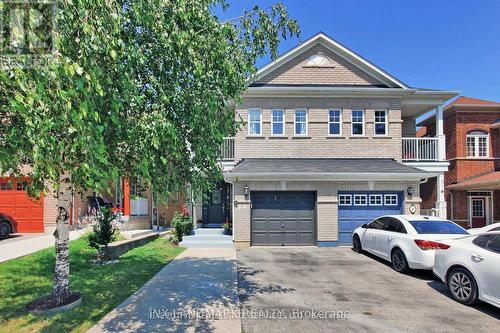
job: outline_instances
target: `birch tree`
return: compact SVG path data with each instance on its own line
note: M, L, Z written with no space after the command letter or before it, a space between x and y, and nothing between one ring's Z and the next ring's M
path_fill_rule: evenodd
M264 9L255 6L233 20L223 21L214 14L216 8L226 9L228 5L224 0L169 0L77 1L58 1L56 49L44 67L6 68L0 72L0 172L10 176L30 176L29 193L35 197L54 190L58 201L55 240L56 261L52 296L56 304L64 304L70 295L69 238L68 220L72 195L90 190L107 192L111 180L121 177L141 177L147 187L160 196L168 196L169 189L180 188L189 183L195 190L208 186L208 181L221 174L217 163L218 148L224 137L234 133L238 126L230 102L238 102L255 70L255 61L266 55L276 56L279 40L299 35L298 23L289 17L285 7L280 3Z

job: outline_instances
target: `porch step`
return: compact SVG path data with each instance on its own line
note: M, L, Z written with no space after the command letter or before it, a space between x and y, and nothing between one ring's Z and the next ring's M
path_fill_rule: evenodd
M221 224L219 223L205 223L200 225L201 228L215 228L219 229L221 228Z
M223 233L223 229L221 228L198 228L194 230L194 235L222 235ZM187 236L190 237L192 236Z
M194 235L186 236L183 237L183 241L179 245L183 247L190 248L234 248L234 244L231 235L223 235L223 231L221 228L215 229L207 229L199 228L194 230Z

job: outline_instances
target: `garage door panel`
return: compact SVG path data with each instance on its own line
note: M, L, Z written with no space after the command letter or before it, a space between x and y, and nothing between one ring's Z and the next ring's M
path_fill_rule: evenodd
M282 228L282 221L280 220L271 220L271 218L268 222L268 228L269 232L275 231L276 232L281 232Z
M403 192L385 191L361 191L357 192L338 192L339 197L343 195L352 197L352 200L348 204L339 201L339 245L352 245L352 232L357 228L363 224L371 222L374 219L383 215L396 215L402 213ZM383 202L376 205L370 205L370 194L381 194L383 199L386 194L394 195L395 193L399 198L396 206L387 205ZM365 194L367 198L366 205L354 205L354 194Z
M30 179L24 179L20 180L7 177L0 177L0 213L2 213L11 220L15 226L17 232L44 232L43 217L43 196L38 200L33 199L28 196L23 186L17 186L17 182L26 182Z
M306 233L299 233L299 241L300 245L309 245L314 243L314 234L313 232L310 232Z
M265 221L267 229L267 236L265 237L261 234L262 226L257 229L253 229L254 223L252 222L252 245L310 245L315 244L315 226L314 222L315 212L315 194L312 192L252 192L252 221L256 219L265 217Z

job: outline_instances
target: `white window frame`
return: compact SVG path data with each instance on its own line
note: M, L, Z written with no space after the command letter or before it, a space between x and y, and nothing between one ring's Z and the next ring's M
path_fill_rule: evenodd
M294 136L307 136L308 134L308 110L306 109L296 109L294 112L294 128L293 133L294 131ZM296 123L297 112L301 112L304 111L306 116L305 125L305 130L306 130L304 134L298 134L296 131Z
M351 206L352 204L352 196L349 194L339 194L338 203L339 201L339 206ZM348 201L345 199L348 199L349 203L345 202ZM344 203L341 202L344 201Z
M342 134L343 121L342 116L343 118L343 113L341 109L331 109L329 110L328 111L328 129L327 127L328 135L331 136L341 136ZM338 122L334 122L330 121L330 112L332 112L335 111L339 112L339 120ZM339 132L338 134L334 134L330 133L330 125L337 123L339 124Z
M258 108L250 108L252 109L248 109L248 116L247 114L248 120L248 135L251 136L262 136L263 131L262 120L262 110ZM260 132L259 134L251 133L251 126L250 115L251 111L257 111L259 112L260 124Z
M471 197L471 217L474 218L486 218L487 200L485 197ZM482 216L474 215L474 203L475 199L477 201L481 201L482 203Z
M387 206L398 206L399 204L399 199L398 194L385 194L384 197L384 205ZM395 203L392 203L392 199L395 198ZM391 203L388 203L387 199L391 200Z
M272 109L271 112L271 135L274 136L285 136L285 123L286 125L285 116L285 110L283 109ZM282 125L283 130L281 134L278 134L274 133L274 124L276 123L280 123L274 121L274 113L275 111L279 111L282 112Z
M387 110L380 109L378 110L374 110L374 123L373 130L374 136L387 136L388 134L388 114ZM385 126L385 130L384 134L377 134L376 131L376 125L378 124L384 124ZM378 112L384 112L385 116L385 121L383 122L377 122L376 117L376 113Z
M372 206L383 206L384 200L383 195L381 194L370 194L369 197L369 205ZM378 204L372 204L372 198L374 197L378 197L380 201L380 203Z
M365 110L361 110L357 109L358 110L351 110L351 135L354 136L365 136L366 132L366 114ZM354 112L362 112L362 116L363 118L362 122L354 122L353 120L353 116ZM354 134L353 129L353 125L355 124L359 124L361 123L362 125L362 134Z
M489 147L489 133L485 131L479 130L474 130L476 131L471 131L467 133L466 138L466 157L469 158L489 158L490 154ZM479 153L479 144L480 138L484 138L486 141L486 155L484 156L480 156ZM473 155L468 155L468 143L469 139L473 139Z
M354 206L367 206L368 204L368 196L365 194L354 194L353 197L353 202ZM360 203L356 203L356 200L359 198L364 198L365 203L364 204Z

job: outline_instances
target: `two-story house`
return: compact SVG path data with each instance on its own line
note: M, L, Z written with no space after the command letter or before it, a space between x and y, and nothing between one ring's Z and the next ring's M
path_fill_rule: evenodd
M462 96L446 106L444 110L444 126L446 138L446 145L447 159L450 163L449 171L445 175L445 194L448 210L448 217L466 227L479 227L500 221L500 103ZM435 183L433 180L421 185L422 209L432 209L436 200ZM436 132L436 123L433 116L419 123L419 135L433 137Z
M218 184L203 206L203 223L222 223L225 218L233 221L233 240L238 246L261 245L311 245L326 246L349 245L353 229L375 217L385 214L418 214L420 210L420 183L437 176L437 190L439 194L436 204L441 216L446 215L446 204L444 198L444 173L449 168L445 157L442 104L458 94L456 92L412 88L324 34L319 33L260 69L235 110L237 119L244 119L241 131L233 138L228 138L222 150L225 183ZM415 138L415 119L419 116L436 108L437 132L435 138Z

